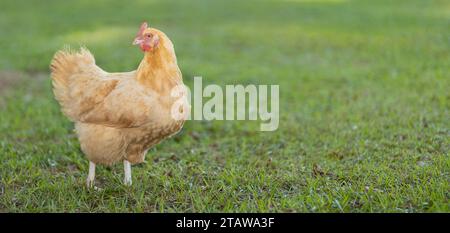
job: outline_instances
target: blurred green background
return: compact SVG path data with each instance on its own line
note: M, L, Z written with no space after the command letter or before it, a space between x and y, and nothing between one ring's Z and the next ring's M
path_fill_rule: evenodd
M250 1L42 1L2 0L0 8L0 212L277 212L449 212L449 158L450 58L450 2L442 0L415 1L320 0ZM259 132L259 122L237 121L189 121L180 134L150 150L147 156L147 163L133 168L133 187L127 188L121 184L123 173L121 165L98 168L96 184L101 191L86 190L84 186L88 163L81 152L72 125L61 113L51 91L48 66L53 54L67 43L74 48L84 44L93 53L99 66L110 72L130 71L136 68L142 57L142 51L130 45L142 21L165 32L173 41L185 83L190 86L195 75L203 77L204 84L280 84L280 127L275 132Z

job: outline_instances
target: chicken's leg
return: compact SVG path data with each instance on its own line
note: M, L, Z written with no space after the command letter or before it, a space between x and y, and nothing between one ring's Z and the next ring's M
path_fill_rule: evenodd
M95 166L96 166L94 162L89 161L89 171L86 183L88 188L92 188L94 183L95 175Z
M124 183L125 185L130 186L132 185L131 170L131 165L129 161L125 160L124 161L124 174L125 172Z

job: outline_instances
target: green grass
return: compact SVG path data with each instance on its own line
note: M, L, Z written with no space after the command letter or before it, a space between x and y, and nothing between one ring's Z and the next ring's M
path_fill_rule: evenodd
M446 1L365 1L359 0L325 1L301 0L279 1L138 1L78 1L74 3L13 0L2 1L0 9L0 115L0 212L308 212L449 212L450 132L450 4ZM102 191L88 190L84 187L88 164L81 151L71 123L62 115L51 91L48 66L53 53L67 44L74 46L85 45L93 52L99 65L109 71L128 71L136 68L143 54L131 42L140 24L144 20L167 33L174 42L180 67L187 85L192 86L193 75L202 75L204 84L280 84L280 126L276 132L259 132L259 122L225 121L189 121L180 134L150 150L145 164L133 167L133 186L129 188L122 185L123 172L120 164L110 168L98 167L96 184Z

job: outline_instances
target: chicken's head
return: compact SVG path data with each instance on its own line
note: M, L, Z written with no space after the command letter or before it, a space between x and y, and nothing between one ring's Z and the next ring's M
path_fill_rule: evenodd
M133 42L133 45L139 45L139 46L143 52L149 52L153 51L158 47L160 39L159 34L158 36L157 31L152 29L153 28L148 28L148 26L147 22L143 22L141 26L137 35Z

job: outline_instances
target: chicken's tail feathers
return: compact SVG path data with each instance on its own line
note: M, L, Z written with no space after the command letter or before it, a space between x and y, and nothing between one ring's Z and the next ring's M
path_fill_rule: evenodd
M53 80L60 80L65 79L70 76L82 70L86 66L95 65L95 60L93 56L87 48L81 47L80 51L77 52L72 50L66 45L65 48L56 52L51 62L50 67L51 72Z
M70 107L69 109L68 106L71 100L69 87L72 76L82 72L90 66L95 66L95 60L93 56L88 49L82 47L79 51L75 51L71 50L67 45L65 48L56 52L51 62L50 66L53 89L56 98L62 107L62 111L71 119Z

